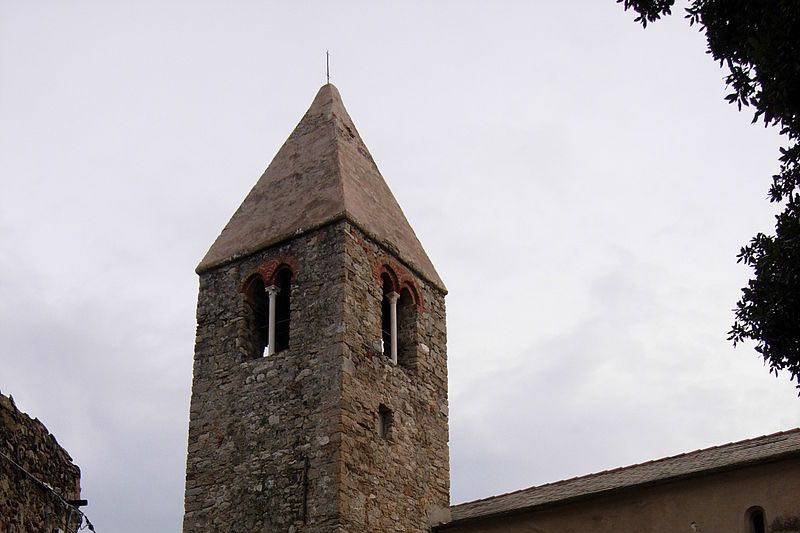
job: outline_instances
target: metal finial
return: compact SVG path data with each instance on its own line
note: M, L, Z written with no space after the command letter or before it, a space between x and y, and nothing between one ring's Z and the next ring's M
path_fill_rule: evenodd
M330 74L329 57L330 55L328 50L326 50L326 71L327 83L330 84Z

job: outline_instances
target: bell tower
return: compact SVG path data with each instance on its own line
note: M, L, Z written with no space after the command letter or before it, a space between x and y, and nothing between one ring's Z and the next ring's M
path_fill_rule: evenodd
M313 103L197 267L200 278L186 477L184 532L335 532L340 533L423 532L448 517L449 481L445 287L410 226L354 126L335 87L329 83L320 89Z

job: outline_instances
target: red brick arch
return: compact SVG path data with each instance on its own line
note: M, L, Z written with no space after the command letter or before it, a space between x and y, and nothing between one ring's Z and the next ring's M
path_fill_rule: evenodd
M383 256L380 261L373 266L373 270L376 281L380 284L382 283L382 277L385 273L392 280L393 290L399 293L404 289L408 289L412 297L415 306L418 310L423 308L423 300L417 283L412 273L398 262L387 256Z
M418 308L422 307L421 306L421 299L416 286L411 280L406 280L401 284L399 292L402 295L403 290L407 290L411 296L413 304Z
M258 272L253 272L245 278L245 280L240 284L239 288L239 292L243 294L248 294L250 289L251 284L257 279L261 279L263 282L263 276Z
M278 272L285 268L290 271L292 283L296 280L299 271L298 264L295 258L290 255L284 254L268 260L258 266L254 272L250 274L240 286L239 291L244 293L256 275L261 278L267 287L276 283L276 276Z
M393 292L399 292L400 286L400 281L398 276L395 270L386 263L379 265L377 272L377 278L382 285L383 281L384 274L390 278Z

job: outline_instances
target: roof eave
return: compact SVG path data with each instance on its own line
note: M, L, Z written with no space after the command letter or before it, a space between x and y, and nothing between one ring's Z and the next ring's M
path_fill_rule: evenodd
M463 524L538 511L586 501L598 498L624 493L631 490L663 485L679 481L704 477L720 473L792 458L800 458L800 450L792 450L768 457L755 459L695 472L667 477L660 479L612 488L547 502L478 515L461 518L433 527L433 531L443 531Z
M263 242L258 245L222 259L211 261L202 260L195 269L196 274L200 275L246 257L251 256L268 248L279 245L340 221L345 220L357 228L374 242L389 252L404 265L444 295L449 292L441 279L435 279L430 275L426 274L422 269L403 257L396 246L391 243L382 240L368 230L347 212L340 212L318 224L294 232L281 235ZM437 278L439 273L435 273Z

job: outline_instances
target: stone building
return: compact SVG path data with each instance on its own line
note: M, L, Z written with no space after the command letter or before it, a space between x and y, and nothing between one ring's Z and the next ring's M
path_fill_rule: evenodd
M450 533L585 533L640 532L663 533L697 532L714 533L800 533L800 430L794 430L693 452L632 466L575 478L485 499L452 506L452 520L435 528L435 532Z
M0 533L62 532L71 533L77 531L82 522L77 506L85 504L80 498L80 471L68 454L38 419L32 419L16 407L12 398L0 395Z
M184 531L306 531L310 532L423 531L446 515L449 503L448 423L444 285L377 168L332 85L323 86L311 106L196 269L200 277L187 464Z
M800 433L793 431L449 507L449 474L445 286L403 214L346 111L335 86L323 85L311 106L196 269L200 279L189 435L183 532L381 532L618 532L622 531L759 533L796 530L800 493Z

